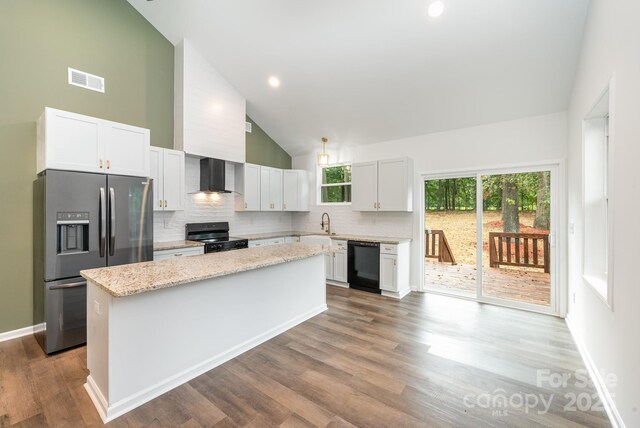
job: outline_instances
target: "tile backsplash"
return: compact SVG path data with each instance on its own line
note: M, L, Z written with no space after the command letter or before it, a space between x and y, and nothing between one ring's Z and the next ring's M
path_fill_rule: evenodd
M230 232L231 236L253 233L288 231L292 229L292 214L285 212L236 212L234 208L235 193L213 195L197 193L199 186L199 158L186 156L186 202L184 211L168 212L158 211L154 213L154 240L158 242L180 240L185 238L185 224L190 223L228 221L230 225ZM230 190L234 190L234 172L235 164L228 162L226 166L226 187Z

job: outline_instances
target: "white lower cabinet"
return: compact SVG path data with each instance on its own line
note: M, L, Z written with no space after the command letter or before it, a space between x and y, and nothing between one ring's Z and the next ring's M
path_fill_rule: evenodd
M410 242L396 244L380 244L380 286L383 295L390 297L401 298L410 292L409 278L410 272Z
M334 269L333 271L334 265L333 260L332 253L326 253L324 254L325 262L326 280L331 282L334 278Z
M333 279L336 281L346 283L347 281L347 250L333 251L334 271L334 275Z
M158 251L154 251L154 261L176 258L177 257L183 257L199 255L204 254L204 246L199 246L197 247L193 247L178 249L162 250Z
M331 251L329 254L325 254L325 258L327 271L327 279L331 284L346 287L348 287L347 271L347 241L343 240L331 240Z

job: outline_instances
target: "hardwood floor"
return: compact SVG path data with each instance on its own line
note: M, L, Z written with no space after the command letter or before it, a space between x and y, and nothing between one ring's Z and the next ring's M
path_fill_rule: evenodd
M571 403L564 394L595 394L594 387L578 388L573 377L566 386L552 388L546 383L537 387L537 369L573 376L575 370L584 368L564 322L552 317L439 296L412 293L401 301L348 289L328 287L328 311L107 424L116 427L165 426L169 427L236 426L258 427L355 426L387 427L416 426L444 427L531 426L564 427L583 426L610 427L604 411L565 411L564 406ZM84 346L46 359L32 336L0 343L0 426L53 427L103 426L83 387L87 373ZM533 403L538 400L537 406L529 408L522 405L521 399ZM539 396L551 403L547 412ZM500 407L502 396L507 400L506 407Z
M499 268L484 267L483 272L483 288L485 296L520 302L549 306L551 297L551 278L550 274L531 269L527 270L520 268L511 269L503 267ZM476 296L477 278L477 270L476 266L461 264L454 265L431 259L425 259L425 285L430 289L445 292L456 292Z

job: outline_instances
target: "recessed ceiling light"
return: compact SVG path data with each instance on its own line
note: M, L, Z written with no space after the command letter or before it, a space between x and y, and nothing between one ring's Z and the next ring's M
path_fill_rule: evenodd
M428 7L428 15L433 18L436 18L443 14L444 8L444 4L441 0L437 0L432 2L431 2Z
M271 76L270 78L269 76L268 83L273 87L279 87L280 85L280 81L277 77L273 76Z

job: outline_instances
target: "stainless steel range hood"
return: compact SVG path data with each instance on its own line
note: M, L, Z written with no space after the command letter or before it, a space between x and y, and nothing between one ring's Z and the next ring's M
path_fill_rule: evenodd
M200 192L213 193L231 193L232 191L226 189L225 175L226 171L225 161L220 159L206 158L200 159Z

